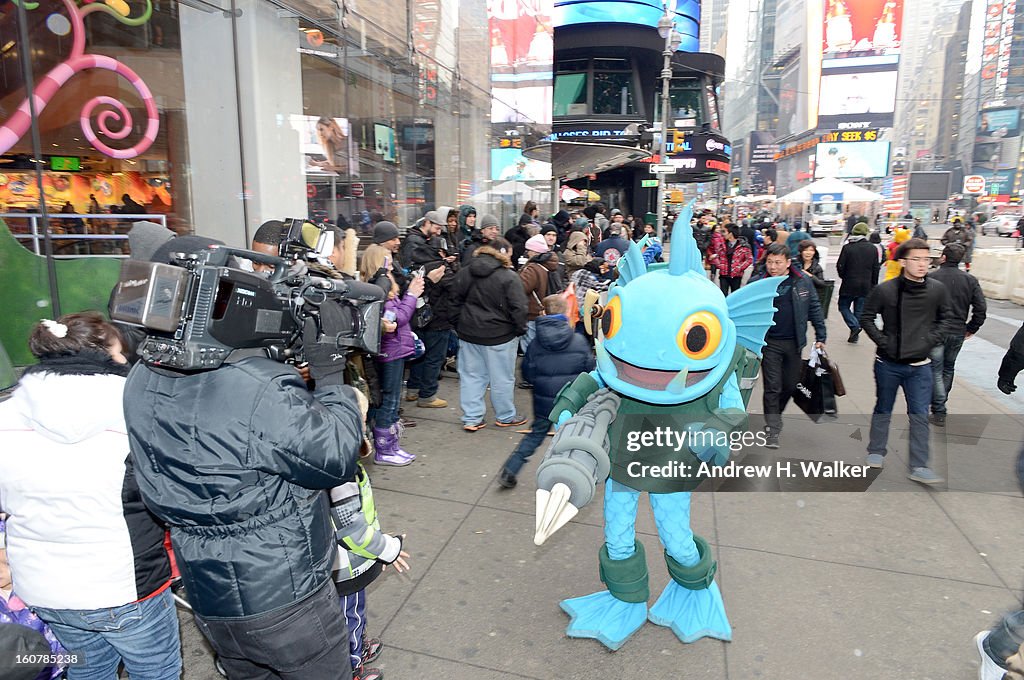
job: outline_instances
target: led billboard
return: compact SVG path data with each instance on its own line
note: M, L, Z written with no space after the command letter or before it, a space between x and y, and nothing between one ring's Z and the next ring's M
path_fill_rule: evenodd
M553 18L556 27L580 24L605 23L629 23L652 27L656 27L664 12L663 0L556 0ZM675 26L683 38L679 51L699 52L699 35L700 5L699 0L677 0L673 13Z
M822 71L835 67L864 66L897 63L901 46L903 0L825 0L822 54Z
M492 91L492 123L533 123L539 125L549 125L551 121L551 84L553 73L553 33L550 1L522 0L488 0L487 6L490 41L490 72Z
M846 73L826 73L821 79L818 114L818 128L841 128L848 123L858 123L870 128L889 127L893 124L897 86L897 70Z
M1017 137L1020 133L1020 110L1016 107L987 109L980 112L978 122L977 137L996 138Z
M883 177L887 175L890 142L866 142L819 143L816 147L814 175L816 179L825 178L845 179Z
M551 163L529 159L523 156L521 149L509 148L491 149L491 179L498 181L512 180L523 181L550 181L552 174Z

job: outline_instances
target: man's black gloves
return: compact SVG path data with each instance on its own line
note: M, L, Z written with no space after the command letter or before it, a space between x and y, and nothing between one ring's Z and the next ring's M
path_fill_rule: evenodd
M341 385L344 381L343 373L346 365L345 353L338 347L337 336L348 328L350 321L345 315L341 305L329 299L319 307L320 325L320 335L317 334L317 326L314 319L307 319L303 334L303 350L305 360L309 363L310 375L319 385L334 384Z
M1011 381L999 379L997 383L997 388L1005 394L1009 395L1016 390L1016 385Z

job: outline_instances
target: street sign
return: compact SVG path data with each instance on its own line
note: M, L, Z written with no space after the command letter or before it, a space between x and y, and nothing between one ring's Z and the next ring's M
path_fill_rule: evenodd
M674 174L677 169L675 165L671 164L653 164L649 166L650 174Z
M351 186L351 195L356 198L363 197L365 190L363 182L353 182Z
M641 179L641 188L656 188L659 184L659 180L655 179Z
M968 194L985 194L986 180L984 176L978 175L970 175L964 177L963 184L963 193Z

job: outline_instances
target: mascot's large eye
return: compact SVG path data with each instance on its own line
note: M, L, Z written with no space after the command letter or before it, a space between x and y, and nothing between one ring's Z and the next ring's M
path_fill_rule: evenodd
M617 333L621 326L622 321L621 312L621 300L619 296L615 296L607 304L601 318L601 328L605 339L610 339Z
M682 352L689 358L695 360L702 360L712 355L718 347L722 337L722 325L717 316L710 312L703 311L692 314L685 319L677 335L677 343Z

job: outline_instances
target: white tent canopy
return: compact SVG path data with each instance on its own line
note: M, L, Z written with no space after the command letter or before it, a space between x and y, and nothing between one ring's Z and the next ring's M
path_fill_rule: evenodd
M779 198L777 202L786 203L811 203L811 194L842 194L842 202L872 202L885 200L882 195L868 190L851 183L832 178L825 178L812 183Z

